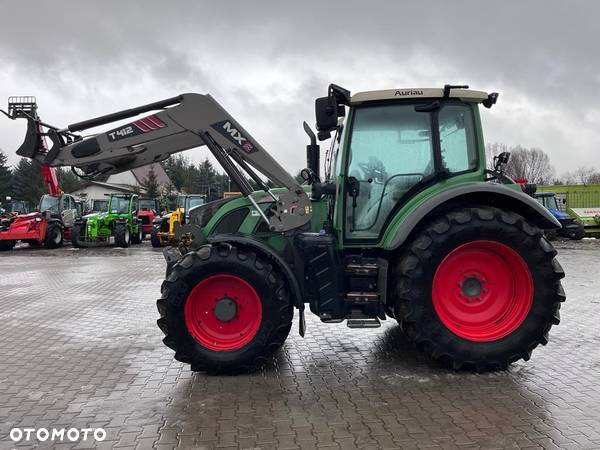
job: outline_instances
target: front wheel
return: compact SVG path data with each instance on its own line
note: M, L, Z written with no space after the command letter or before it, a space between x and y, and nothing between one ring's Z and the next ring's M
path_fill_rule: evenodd
M77 248L81 248L85 247L84 240L85 240L84 233L86 229L86 223L84 222L82 223L75 223L72 228L71 241L73 247Z
M131 235L130 230L126 223L116 223L115 226L114 231L115 245L124 248L128 248L131 244Z
M44 241L44 246L47 248L57 248L63 246L63 230L59 223L51 223L47 225Z
M175 351L175 359L190 364L193 371L200 371L232 373L251 370L262 364L270 354L282 345L290 331L293 311L287 286L278 268L252 251L222 243L214 246L207 245L194 252L189 253L175 265L162 287L162 297L156 303L161 316L157 323L165 335L163 342Z
M547 344L550 327L559 323L559 308L565 297L560 280L565 274L555 258L556 252L539 229L530 225L519 214L490 207L458 209L439 215L424 226L409 244L406 250L397 260L394 269L395 285L393 293L396 304L396 315L408 337L433 357L456 369L462 368L480 371L500 369L519 359L528 360L533 349L540 344Z

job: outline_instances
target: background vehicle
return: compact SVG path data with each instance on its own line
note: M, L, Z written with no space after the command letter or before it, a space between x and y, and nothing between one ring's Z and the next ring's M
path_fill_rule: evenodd
M41 168L42 176L48 190L48 194L41 197L37 212L19 215L13 215L0 221L0 250L11 250L19 239L33 246L43 245L48 248L62 247L63 239L70 239L72 226L75 219L81 212L74 197L64 194L60 188L54 168L43 162ZM37 114L37 105L34 97L9 97L8 112L0 111L11 119L24 118L28 120L27 136L24 143L17 151L23 156L34 157L34 155L45 156L49 153L45 143L45 134L41 132L42 123Z
M144 239L148 234L152 234L153 226L155 219L160 217L159 213L160 209L158 199L148 199L140 198L139 203L138 217L141 221L142 227L142 232Z
M550 231L546 233L547 239L554 240L558 236L567 237L574 240L581 240L585 235L584 227L580 220L573 217L560 209L555 193L551 192L536 192L533 197L550 211L555 218L560 222L562 228Z
M153 227L151 231L151 242L153 247L161 247L165 245L176 245L178 241L175 235L175 230L176 224L184 225L188 222L189 216L192 209L202 205L206 202L206 195L192 194L190 195L181 195L176 197L177 206L174 211L161 217L156 218L153 223Z
M6 200L0 204L0 216L5 216L13 214L26 214L30 212L29 202L21 200L15 200L10 197L6 197Z
M72 243L74 247L102 246L111 244L110 238L114 237L114 245L125 248L133 244L139 244L142 240L142 225L137 215L138 207L138 196L134 194L110 194L108 204L107 211L89 214L76 221L73 228Z
M175 358L191 365L192 370L235 372L255 367L286 340L297 307L300 333L305 334L304 304L325 323L347 322L350 328L377 327L386 316L396 318L409 339L435 359L455 369L491 370L506 367L515 360L528 359L535 346L547 343L550 327L559 323L559 308L565 297L560 281L564 274L541 230L561 227L546 208L520 191L520 187L502 173L508 154L498 155L494 170L486 170L479 106L492 107L498 96L447 84L443 89L396 89L353 94L332 83L327 96L316 100L316 125L321 141L334 135L326 160L325 179L320 176L320 152L314 132L304 123L309 139L303 187L210 95L187 94L48 131L55 135L50 165L73 165L86 177L113 173L166 158L170 154L205 144L244 196L210 202L195 209L180 230L194 236L189 244L163 250L168 264L160 301L158 326L165 334L164 343L175 350ZM73 133L151 111L157 113L85 139ZM278 189L272 189L254 170L262 172ZM259 189L256 193L242 172L251 178Z

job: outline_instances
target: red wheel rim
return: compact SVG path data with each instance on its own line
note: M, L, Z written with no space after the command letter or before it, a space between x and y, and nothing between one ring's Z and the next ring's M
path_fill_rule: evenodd
M246 281L238 276L227 274L216 274L208 277L199 282L192 290L186 300L184 310L186 327L193 338L204 347L216 351L231 351L241 348L252 340L258 331L262 318L262 305L255 289ZM223 316L222 305L226 305L226 317Z
M432 298L434 308L441 322L453 333L465 339L480 342L496 341L515 331L527 317L533 303L533 283L531 274L524 260L517 252L505 245L495 241L479 240L459 246L446 256L437 269L433 279Z

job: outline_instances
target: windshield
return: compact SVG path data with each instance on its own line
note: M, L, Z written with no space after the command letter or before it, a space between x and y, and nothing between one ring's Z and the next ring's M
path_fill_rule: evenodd
M40 205L40 212L50 211L58 213L59 211L60 197L53 196L49 195L44 195L41 200Z
M555 196L553 195L551 196L538 196L537 199L542 205L548 209L560 210L559 209L558 204Z
M358 195L354 198L348 196L346 200L346 229L349 236L359 238L373 238L377 237L390 212L408 192L411 188L435 173L434 154L439 151L442 167L450 173L460 173L477 168L477 158L473 116L470 106L460 103L448 103L433 111L415 111L415 104L394 104L358 107L354 111L349 140L348 180L358 186ZM439 149L434 148L432 128L435 117L438 123L436 132L440 139Z
M203 197L193 197L187 199L187 203L185 207L186 211L189 211L189 209L194 208L192 207L203 205L205 202Z
M123 197L111 196L110 203L110 212L118 214L124 214L129 212L129 207L130 197Z
M108 200L94 200L92 203L92 211L95 212L104 212L108 211Z
M144 209L149 210L155 210L157 209L155 200L151 199L143 199L139 200L139 206L140 210Z

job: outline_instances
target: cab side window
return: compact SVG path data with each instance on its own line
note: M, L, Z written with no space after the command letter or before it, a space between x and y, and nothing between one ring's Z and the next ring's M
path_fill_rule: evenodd
M477 155L475 141L475 135L471 109L467 105L461 104L455 105L446 105L440 110L438 118L441 151L443 164L448 171L452 173L457 173L470 170L477 167Z

